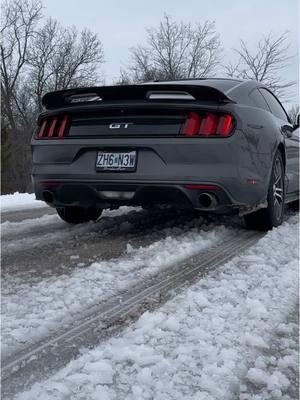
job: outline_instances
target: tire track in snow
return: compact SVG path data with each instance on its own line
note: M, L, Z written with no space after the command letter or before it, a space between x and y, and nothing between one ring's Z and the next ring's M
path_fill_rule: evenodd
M176 228L166 231L167 235L164 239L156 241L149 246L135 249L129 246L126 253L123 257L106 261L100 260L83 269L77 268L70 275L65 274L59 277L52 276L37 283L23 283L18 279L4 280L2 286L2 357L39 339L60 326L70 323L80 315L90 312L92 307L107 300L112 296L116 296L125 291L130 290L131 286L140 281L156 275L163 269L214 245L218 244L229 237L233 239L239 235L239 231L227 229L223 226L194 226L192 227L185 226L185 230Z
M92 222L75 225L68 224L61 220L58 216L52 215L45 215L40 218L31 219L20 222L5 222L1 224L2 240L2 248L6 254L18 252L35 247L46 245L50 243L59 244L59 241L69 237L75 237L79 235L82 237L85 235L89 236L93 233L100 231L98 230L111 231L127 220L134 220L139 218L138 215L144 211L127 207L121 207L120 210L108 211L104 211L103 217L96 223Z
M135 318L148 308L149 304L154 305L154 297L161 299L156 303L157 306L168 298L175 289L191 284L209 271L223 264L257 242L264 235L261 233L244 231L234 240L229 236L225 242L217 247L213 246L212 248L172 266L158 273L150 282L146 281L140 282L130 289L130 294L125 294L108 302L105 306L101 305L88 316L69 327L66 331L61 331L34 345L2 361L2 378L4 393L12 395L27 388L34 382L43 378L52 371L61 367L79 354L80 347L96 345L105 335L105 327L117 324L121 320L125 320L133 312ZM44 370L47 365L47 371Z
M163 238L169 234L182 234L182 230L187 230L200 225L205 221L192 211L161 210L156 212L140 211L130 211L128 214L114 217L105 217L97 223L84 224L84 230L89 229L81 234L77 233L60 241L56 231L55 234L58 241L47 243L43 245L8 254L2 253L2 276L7 280L13 280L13 286L16 286L18 280L37 282L51 275L69 274L76 268L82 268L98 259L107 260L121 256L129 243L135 247L146 246L153 242ZM52 256L55 251L55 257ZM171 229L178 227L172 231Z
M8 222L20 222L27 219L38 218L42 217L43 215L50 214L56 214L56 210L54 208L48 207L45 204L45 207L25 209L15 210L5 211L1 211L1 223Z

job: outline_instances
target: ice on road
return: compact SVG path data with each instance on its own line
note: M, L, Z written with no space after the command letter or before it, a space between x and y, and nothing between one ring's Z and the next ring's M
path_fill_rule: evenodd
M297 217L291 217L286 223L270 232L254 246L213 272L154 312L143 314L139 320L117 337L109 339L91 351L83 351L81 356L43 382L37 383L28 392L17 395L18 400L42 399L47 400L67 399L136 400L150 399L161 400L229 400L246 398L251 399L289 399L288 388L291 383L284 369L271 371L265 368L261 360L261 354L271 348L274 333L279 331L298 298L298 264L299 260L298 245L299 226ZM195 232L188 234L178 240L169 239L144 250L133 252L133 259L125 259L110 267L115 271L131 271L137 266L135 273L144 266L145 258L161 254L151 268L156 268L165 259L186 248L188 252L197 244L222 237L226 231L220 230L219 234ZM90 284L89 277L96 278L106 272L108 267L97 263L83 273ZM253 386L259 388L264 397L260 395L245 393L245 382L250 381ZM297 353L289 353L281 365L297 365ZM87 289L83 280L76 278L76 282L82 284L74 294L69 293L72 299L81 295ZM45 303L53 301L53 291L49 282L51 296L45 286ZM60 281L60 289L66 290L65 282ZM69 289L73 287L74 278L71 277ZM291 345L287 339L286 346Z

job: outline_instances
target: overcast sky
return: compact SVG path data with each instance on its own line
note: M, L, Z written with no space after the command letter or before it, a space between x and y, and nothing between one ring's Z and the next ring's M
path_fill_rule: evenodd
M106 84L111 83L119 77L120 68L128 65L129 48L139 43L144 43L146 36L145 28L157 26L165 13L169 15L175 20L187 22L202 22L206 20L214 20L216 24L216 29L220 34L223 50L222 56L225 63L234 56L233 48L238 46L240 38L245 40L250 46L254 46L258 39L264 34L271 32L278 35L286 30L290 30L290 54L295 56L283 72L284 79L295 81L298 77L298 62L297 55L299 44L299 0L205 0L111 0L107 1L99 0L44 0L45 9L44 14L60 21L63 26L74 25L80 29L87 27L98 34L104 46L105 62L103 69ZM292 101L296 102L296 89Z

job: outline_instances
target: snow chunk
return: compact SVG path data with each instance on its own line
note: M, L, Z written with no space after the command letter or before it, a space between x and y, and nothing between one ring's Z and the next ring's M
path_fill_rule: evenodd
M245 336L245 343L250 346L259 348L264 349L268 349L269 347L261 337L247 333Z
M97 376L96 378L97 384L109 384L113 383L113 374L114 376L113 370L111 366L108 362L102 361L96 361L98 362L94 362L86 364L84 368L84 371L90 374L96 374Z
M263 370L258 368L250 368L248 372L246 378L256 386L267 385L269 377L267 373Z
M152 374L151 369L146 367L146 368L141 369L139 373L138 371L137 378L137 382L142 385L149 386L151 385L152 379Z

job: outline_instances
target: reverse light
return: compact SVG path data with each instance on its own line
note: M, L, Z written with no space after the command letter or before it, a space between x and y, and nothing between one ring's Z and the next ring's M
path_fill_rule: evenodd
M215 137L227 137L231 135L233 129L234 121L232 115L228 114L206 113L202 115L195 112L189 112L182 133L186 136L192 136Z
M56 117L49 117L43 120L43 121L38 132L37 137L39 139L50 139L48 138L56 139L60 139L65 137L68 135L70 118L66 115L62 117L54 116Z

